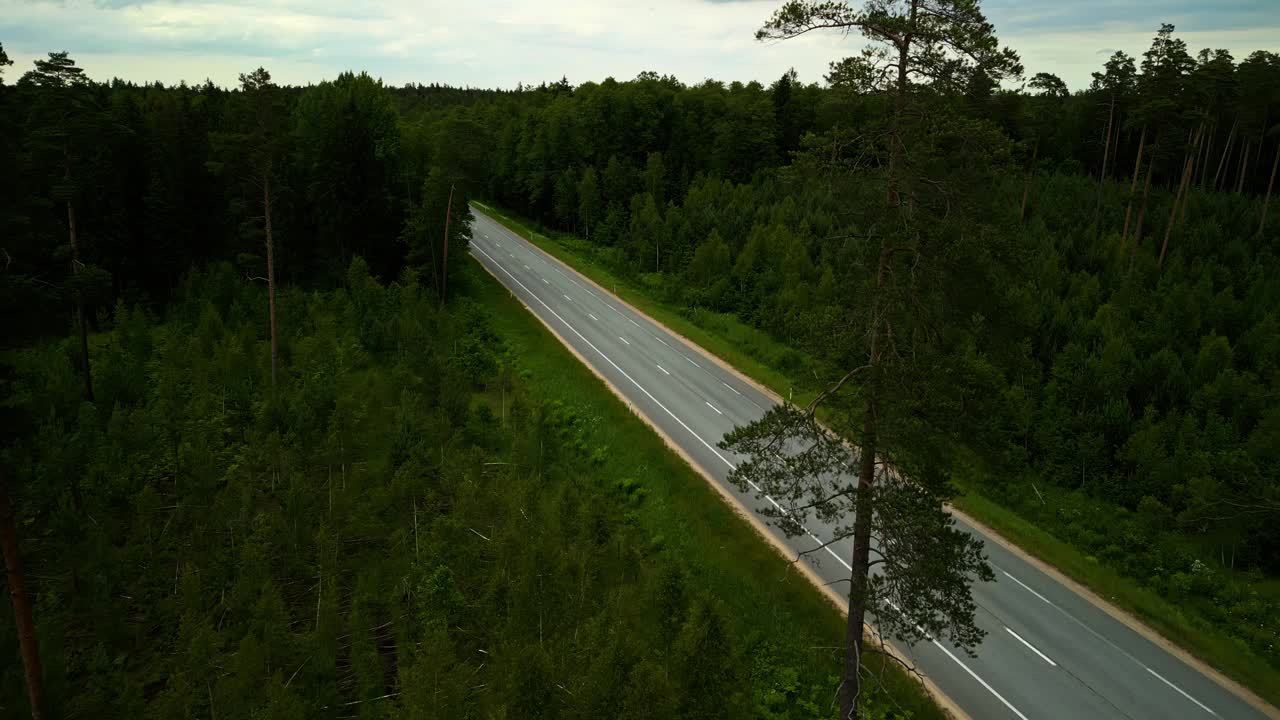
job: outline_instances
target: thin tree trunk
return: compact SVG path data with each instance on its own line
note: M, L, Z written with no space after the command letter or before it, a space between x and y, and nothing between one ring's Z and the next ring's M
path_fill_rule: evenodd
M1201 161L1201 147L1205 144L1206 138L1205 126L1202 122L1196 140L1196 149L1192 157L1185 185L1182 192L1182 201L1178 208L1178 223L1182 224L1185 220L1187 209L1190 203L1190 197L1194 188L1194 178Z
M1235 139L1238 122L1238 118L1233 121L1228 137L1227 142L1223 149L1218 166L1213 177L1212 187L1216 189L1220 187L1219 182L1220 178L1225 167L1228 156Z
M4 469L0 466L0 543L7 572L7 582L15 617L15 621L33 720L42 720L45 716L43 678L31 600L27 592L16 530L16 523L6 484Z
M263 201L265 240L266 246L270 333L271 369L271 380L273 388L277 383L278 353L278 327L276 307L276 285L274 267L274 246L272 224L272 210L269 184L270 170L270 164L263 178Z
M1144 217L1147 208L1150 188L1154 167L1154 162L1149 165L1145 179L1142 200L1135 222L1135 234L1134 241L1130 251L1130 260L1129 271L1131 272L1134 266L1136 259L1136 253L1141 243Z
M1146 129L1144 124L1141 132L1129 194L1129 198L1126 206L1124 222L1120 247L1122 252L1127 243L1133 200L1133 196L1136 191L1142 160L1145 144L1145 139Z
M94 395L87 337L88 329L82 291L78 286L75 292L76 313L80 339L81 360L84 385L84 398L91 403L94 399ZM73 202L69 198L66 203L68 221L69 237L72 253L72 263L71 268L73 276L78 274L81 264Z
M1162 268L1171 235L1178 218L1179 206L1184 200L1184 194L1187 188L1195 157L1198 152L1198 146L1200 138L1200 131L1197 131L1193 143L1184 154L1184 166L1170 212L1158 258L1157 268Z
M1238 180L1235 191L1238 194L1242 194L1244 182L1246 176L1248 165L1248 152L1251 146L1251 139L1245 141L1241 154L1241 162Z
M1104 185L1111 146L1111 137L1114 115L1115 97L1113 92L1111 99L1107 126L1105 134L1104 154L1098 182L1097 195L1095 205L1094 223L1095 233L1099 231L1099 219Z
M1277 172L1277 167L1280 166L1280 142L1278 142L1267 187L1258 230L1258 236L1261 237L1266 224L1268 214L1270 197L1273 191Z
M455 186L451 185L450 193L446 210L446 217L443 246L442 259L441 304L447 300L448 257L449 245L449 230L451 218L452 200Z
M1212 145L1216 134L1217 122L1216 117L1210 124L1210 125L1203 144L1204 151L1200 160L1198 160L1198 164L1200 175L1198 183L1193 180L1193 184L1197 184L1203 189L1207 175L1207 171L1211 155Z
M1021 201L1019 223L1022 224L1025 220L1029 196L1029 190L1035 161L1038 155L1038 138L1033 145L1033 154L1024 176L1024 188Z

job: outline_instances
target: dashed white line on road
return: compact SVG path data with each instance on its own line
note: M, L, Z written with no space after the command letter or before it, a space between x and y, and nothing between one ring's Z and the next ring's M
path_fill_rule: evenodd
M590 313L588 313L589 316L592 320L599 321L597 317Z
M742 394L737 390L728 384L722 381L722 385L729 389L736 394L740 396L742 396Z
M657 365L658 369L664 373L665 374L669 376L671 375L671 373L661 366Z
M1184 691L1179 687L1165 678L1149 667L1144 666L1147 671L1170 687L1201 708L1212 715L1217 716L1217 713Z
M710 403L705 401L704 402L704 403L718 414L723 415L723 413Z
M964 663L949 650L935 639L930 641L939 649L962 668L967 673L999 700L1021 720L1028 720L1028 718L1023 714Z
M664 340L659 337L655 336L655 340L656 339L665 346L670 347Z
M566 294L563 294L563 298L564 297L566 301L572 301L570 297Z
M545 278L541 278L541 279L544 283L545 284L549 285L549 283Z
M527 270L531 270L530 266L526 264L524 264L523 267Z
M628 317L627 320L637 327L640 327L639 323Z
M1000 571L1007 577L1041 600L1048 604L1053 605L1053 603L1006 571L1002 570Z
M628 341L624 338L622 336L618 336L619 339L627 345L630 345L629 341Z
M690 363L697 367L701 368L701 366L697 364L694 360L691 359L686 356L681 355L682 357Z
M1058 665L1055 662L1010 628L1006 627L1005 626L1006 631L1028 648L1052 666L1056 667Z

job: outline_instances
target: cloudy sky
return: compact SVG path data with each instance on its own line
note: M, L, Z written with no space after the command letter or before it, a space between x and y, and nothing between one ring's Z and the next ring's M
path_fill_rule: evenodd
M363 69L395 85L412 82L498 87L567 77L573 84L613 76L623 80L649 69L695 84L705 78L771 81L793 66L805 81L820 80L829 61L857 52L862 39L827 33L781 43L755 43L753 33L781 0L374 0L0 0L0 41L16 64L7 72L11 81L49 50L68 49L93 78L105 80L114 76L136 81L235 83L238 73L263 65L282 83L305 84L329 78L346 69ZM1055 71L1075 90L1088 84L1089 76L1116 48L1139 56L1162 21L1175 23L1193 52L1203 47L1228 48L1240 59L1255 49L1280 50L1280 0L987 0L983 6L1003 42L1020 53L1028 72Z

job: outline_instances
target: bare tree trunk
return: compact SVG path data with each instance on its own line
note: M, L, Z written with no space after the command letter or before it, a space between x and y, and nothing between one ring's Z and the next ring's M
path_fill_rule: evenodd
M1019 223L1022 224L1025 220L1028 203L1030 185L1035 162L1038 155L1038 138L1033 145L1033 154L1024 176L1024 187L1021 202L1021 206L1019 218Z
M1098 227L1103 190L1107 169L1111 146L1111 137L1114 115L1115 97L1113 92L1111 99L1107 126L1105 135L1104 154L1098 182L1097 195L1095 205L1094 223L1095 233L1099 231Z
M1144 150L1146 129L1144 125L1140 135L1140 141L1135 160L1134 171L1132 177L1128 200L1126 207L1120 250L1123 250L1127 242L1131 214L1133 201L1133 196L1136 191L1139 174L1142 162L1142 157Z
M45 717L43 680L31 600L27 592L16 530L16 523L6 484L4 469L0 466L0 543L7 572L8 586L15 616L15 621L26 679L28 695L33 720L41 720Z
M272 212L269 182L270 172L270 164L263 178L263 201L265 240L266 246L270 333L271 369L271 380L273 388L277 383L278 353L278 327L276 307L276 285L274 269L274 246L272 224Z
M455 185L451 185L449 197L447 205L442 257L441 303L443 304L447 299L448 258L449 242L449 230L451 218L452 200Z
M1178 217L1179 205L1183 202L1195 156L1198 152L1198 145L1200 138L1200 131L1197 132L1191 146L1184 152L1184 168L1175 194L1158 259L1157 267L1162 269L1163 261L1166 255L1170 238Z
M1144 217L1148 202L1149 193L1154 167L1154 162L1149 165L1145 179L1142 200L1136 219L1135 226L1135 233L1134 242L1130 251L1130 260L1129 271L1131 272L1134 266L1136 259L1136 253L1141 243Z
M1258 230L1258 236L1261 237L1266 224L1268 214L1270 197L1273 191L1277 172L1277 167L1280 167L1280 142L1278 142L1267 187Z
M1223 149L1218 166L1213 177L1212 185L1216 190L1219 186L1219 182L1233 143L1235 139L1238 122L1238 117L1233 123L1229 132L1227 142Z
M1241 153L1241 162L1238 180L1235 191L1238 194L1242 194L1244 182L1246 176L1248 165L1248 152L1251 146L1251 140L1246 140Z

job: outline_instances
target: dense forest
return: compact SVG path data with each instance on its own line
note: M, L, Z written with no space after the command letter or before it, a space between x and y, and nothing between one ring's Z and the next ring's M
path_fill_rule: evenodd
M465 298L469 199L482 197L580 238L587 252L691 312L730 313L795 347L775 362L827 382L855 348L833 345L868 298L864 279L881 230L875 215L889 102L883 57L836 61L821 85L787 73L771 84L680 81L646 72L633 80L486 91L432 85L390 88L362 73L304 88L278 87L264 69L243 74L239 88L93 83L64 51L15 74L0 51L0 198L4 477L39 614L47 696L55 716L382 717L654 716L822 717L806 686L761 673L769 652L682 579L691 571L627 523L635 489L593 480L589 453L567 441L577 420L529 395L485 317ZM963 289L986 314L949 315L944 335L988 400L979 408L951 406L964 462L953 473L1132 577L1218 622L1258 656L1280 668L1280 601L1257 587L1280 574L1280 222L1270 201L1280 154L1280 55L1190 51L1167 25L1140 59L1118 52L1075 94L1050 73L1032 73L1020 88L976 69L912 87L926 137L916 193L937 182L936 216L989 245ZM24 715L18 626L0 618L2 713ZM572 666L588 668L570 688L556 684ZM793 701L778 707L777 681Z

